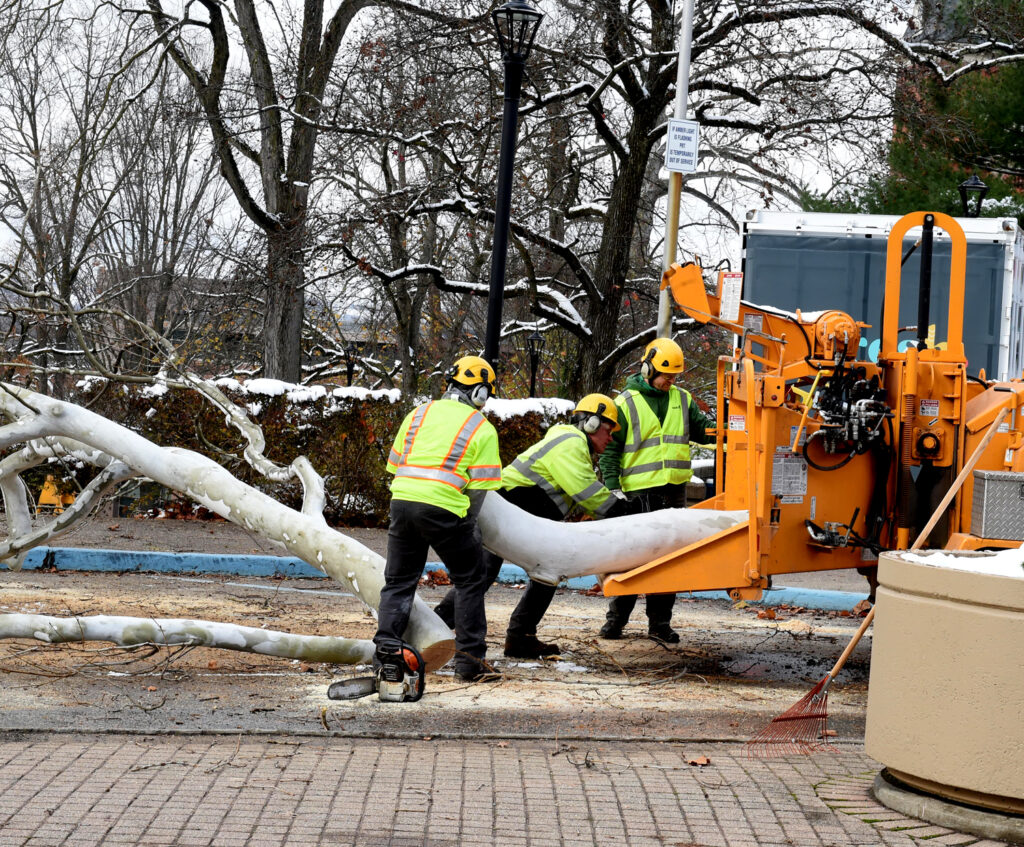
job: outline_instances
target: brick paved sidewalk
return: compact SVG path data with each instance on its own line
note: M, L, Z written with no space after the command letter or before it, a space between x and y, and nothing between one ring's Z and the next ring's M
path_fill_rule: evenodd
M556 742L409 742L327 738L224 736L39 735L0 734L0 847L59 845L217 845L221 847L306 847L310 845L483 845L556 847L575 845L788 847L809 845L997 845L904 818L876 804L866 792L879 767L860 750L768 761L746 760L739 745L699 743L568 744ZM704 755L711 763L701 766L687 763Z

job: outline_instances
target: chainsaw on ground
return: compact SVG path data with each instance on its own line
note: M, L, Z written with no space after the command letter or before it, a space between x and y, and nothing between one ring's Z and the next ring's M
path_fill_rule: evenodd
M328 686L327 697L332 700L348 700L357 699L377 693L380 702L416 702L422 697L425 686L425 664L419 652L411 644L395 640L382 642L377 647L375 663L380 663L373 676L353 678L336 682Z

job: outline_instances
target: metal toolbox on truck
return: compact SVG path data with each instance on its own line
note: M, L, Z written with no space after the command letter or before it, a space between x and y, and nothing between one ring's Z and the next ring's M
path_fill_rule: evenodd
M971 533L976 536L994 539L1024 541L1024 473L979 470L974 472Z

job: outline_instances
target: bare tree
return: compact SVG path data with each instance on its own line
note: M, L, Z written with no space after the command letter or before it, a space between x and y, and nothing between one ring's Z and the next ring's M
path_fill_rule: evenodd
M254 0L237 0L231 13L217 0L201 0L182 13L173 12L160 0L146 0L148 9L160 43L188 79L201 105L224 176L245 215L264 233L266 250L265 311L263 330L263 374L296 382L301 378L301 334L303 321L309 197L321 120L331 71L348 28L360 10L372 4L373 0L345 0L327 17L323 0L309 0L295 18L290 6L259 8ZM244 58L244 72L234 57L240 51ZM191 15L201 8L200 19Z
M566 389L574 393L607 386L628 356L651 337L663 211L658 204L660 161L667 107L675 92L677 23L668 0L604 0L596 4L562 0L545 4L547 16L530 62L523 105L512 220L513 251L506 288L506 332L519 332L525 303L535 317L567 338ZM754 205L796 205L809 184L854 180L865 158L874 158L891 122L891 95L899 69L912 62L949 76L1020 57L1019 45L989 43L955 50L905 40L896 34L905 24L888 4L830 0L815 4L778 0L754 3L722 2L698 3L692 50L690 114L702 123L700 169L684 179L683 257L705 252L709 230L735 231L739 210ZM396 122L374 124L382 139L409 159L417 148L425 162L439 156L446 166L439 180L419 195L365 176L364 198L375 192L393 202L386 214L354 220L363 242L401 240L410 220L448 215L476 228L491 220L496 161L494 122L500 78L492 60L481 57L490 32L484 24L466 34L418 26L406 15L393 30L411 31L423 53L443 53L454 74L447 77L446 94L453 108L415 131ZM452 253L426 264L417 256L375 257L366 247L352 251L361 268L389 289L429 277L441 291L486 295L488 286L468 273L467 253ZM491 104L482 117L467 94L483 81ZM366 136L371 127L349 128Z
M130 316L117 324L126 341L119 347L119 370L145 373L159 370L164 354L137 325L145 326L158 336L175 340L179 359L185 362L200 354L209 366L219 340L213 335L218 313L237 305L240 296L231 290L224 257L218 255L219 241L230 237L237 228L230 219L222 223L227 188L216 179L216 166L205 131L177 74L164 74L122 119L107 148L107 161L112 172L129 171L118 195L104 212L107 223L101 232L94 262L98 269L92 302ZM135 152L138 137L148 137L148 142L139 153Z
M149 128L143 128L121 168L111 168L106 152L127 110L153 80L152 69L134 65L126 74L123 42L107 37L110 22L101 16L81 18L60 15L60 7L22 5L17 8L17 21L2 57L8 94L2 114L5 154L0 176L5 198L2 223L17 236L5 286L12 325L24 328L21 337L8 349L33 358L43 384L73 363L82 339L74 338L69 313L87 302L98 241L106 224L106 215L148 142Z

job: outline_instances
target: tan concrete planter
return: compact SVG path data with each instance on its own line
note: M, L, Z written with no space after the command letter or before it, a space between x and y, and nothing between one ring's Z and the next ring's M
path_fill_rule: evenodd
M866 751L901 781L941 797L1024 815L1024 567L1019 578L948 568L950 554L923 554L936 565L912 560L922 554L889 553L881 556L873 639L866 736Z

